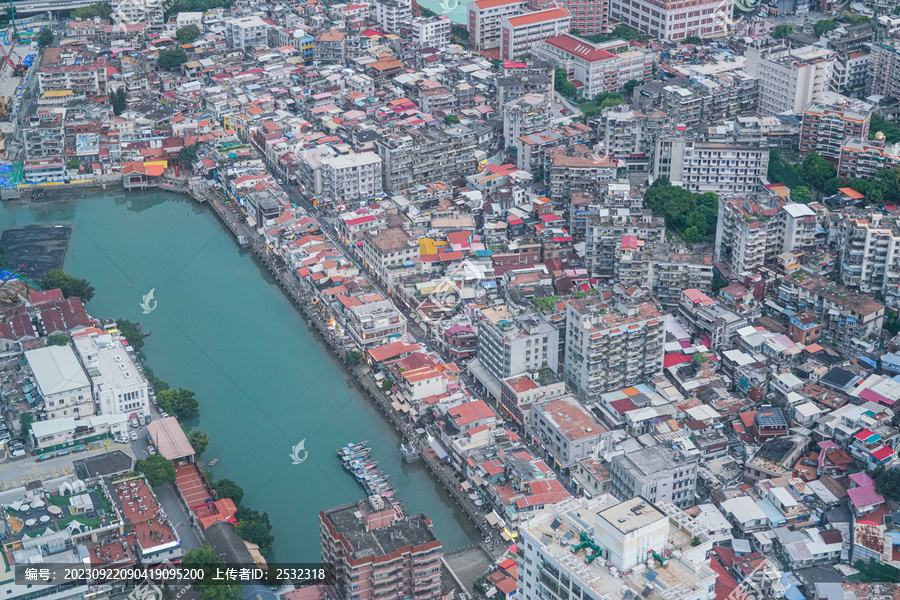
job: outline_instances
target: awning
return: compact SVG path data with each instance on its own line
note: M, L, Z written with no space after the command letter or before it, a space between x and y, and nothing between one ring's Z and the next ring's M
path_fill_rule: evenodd
M493 511L484 516L486 520L490 525L495 525L499 524L500 520L499 516Z
M463 490L464 491L471 489L471 486L469 482L467 481L463 481L461 485L461 487Z
M510 535L509 536L505 530L504 530L502 531L501 532L501 537L506 541L511 541L512 539Z
M393 401L391 405L394 410L396 411L400 411L401 407L399 402L395 400L396 401Z
M430 446L437 456L441 460L445 459L448 455L441 445L436 441L431 441Z

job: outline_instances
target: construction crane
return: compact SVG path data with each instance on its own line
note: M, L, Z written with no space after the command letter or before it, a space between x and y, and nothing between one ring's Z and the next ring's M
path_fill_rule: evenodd
M23 278L21 276L17 277L20 271L22 271L27 266L23 264L15 268L8 278L0 283L0 291L11 281L15 280L19 281L20 284L11 296L0 296L0 302L8 303L12 303L22 290ZM25 288L27 289L27 284L25 284Z
M14 11L13 1L9 0L10 12L11 21L13 30L12 40L10 40L11 45L17 41L18 35L17 28Z

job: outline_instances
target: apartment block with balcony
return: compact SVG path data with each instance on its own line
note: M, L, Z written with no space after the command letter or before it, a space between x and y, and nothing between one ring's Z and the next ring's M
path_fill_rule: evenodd
M808 314L816 316L822 323L823 340L840 351L850 354L857 354L861 352L874 351L879 340L884 322L885 306L867 295L862 294L821 278L800 273L779 280L777 287L769 294L769 300L779 307L803 307Z
M376 142L378 154L382 161L383 189L389 193L412 188L422 184L443 181L449 173L469 174L476 172L476 151L478 139L472 129L461 125L448 128L411 129L401 133L393 133L380 137Z
M698 467L696 459L688 459L673 451L659 446L652 446L633 452L613 457L608 467L611 478L610 492L620 498L632 498L639 496L655 503L670 503L682 508L694 506Z
M876 42L871 45L871 53L868 64L868 80L866 91L867 95L879 95L894 98L900 98L900 79L896 78L896 73L900 72L900 40L892 38Z
M609 18L610 0L561 0L557 3L567 9L571 16L571 27L576 29L584 35L595 35L607 33L610 28ZM537 3L542 6L548 3Z
M691 141L682 137L668 137L657 140L652 171L652 178L667 177L673 185L688 189L696 193L713 192L721 196L734 196L758 191L767 175L770 150L751 144L737 144Z
M504 304L482 309L479 319L477 359L490 375L499 380L525 373L536 373L546 368L554 372L558 369L559 331L550 324L534 315L516 316Z
M381 158L376 154L369 151L357 154L348 154L326 158L321 161L322 167L322 194L335 202L349 202L362 199L366 200L382 195L382 187Z
M24 119L22 126L22 133L26 160L30 160L53 157L62 157L65 152L64 117L66 111L60 109L56 110L42 110Z
M552 112L551 97L538 94L529 94L511 101L503 105L501 109L503 121L504 147L509 147L515 144L516 140L520 137L538 132L548 128L551 123Z
M759 78L759 112L763 114L800 113L810 104L821 101L825 93L829 91L834 69L835 53L831 50L813 46L790 49L780 46L772 46L762 49L748 48L746 54L746 70Z
M664 319L657 305L647 297L638 293L638 297L616 294L609 300L577 300L568 304L566 313L565 380L570 389L583 401L597 401L602 393L621 389L645 381L662 370L663 344L665 337Z
M714 122L722 119L731 119L758 113L759 93L759 83L757 77L742 70L692 77L676 77L665 82L651 81L635 89L633 93L633 107L646 113L658 110L666 113L673 122L691 128L696 127L702 123Z
M900 166L900 143L887 144L883 132L875 132L874 139L870 140L864 137L860 138L847 138L842 142L838 164L838 177L842 179L867 179L875 177L880 169L891 169Z
M730 199L720 198L715 247L715 259L725 265L729 271L726 275L737 277L743 273L754 272L783 252L783 243L785 226L782 208L786 204L783 200L773 197L759 195L745 199Z
M836 246L840 254L840 270L841 282L846 286L867 295L883 295L886 303L891 308L900 307L900 223L896 216L885 215L876 210L858 213L844 213L838 216Z
M436 600L441 598L442 546L432 531L430 519L423 514L404 516L380 496L370 496L368 499L320 511L320 536L322 562L335 567L335 588L340 597L358 600L373 600L379 598L414 598L422 600Z
M842 144L847 137L867 139L873 107L866 102L854 101L840 95L833 95L828 104L814 102L803 111L800 141L800 154L804 155L814 151L821 155L836 162L840 157Z
M450 44L451 40L451 19L446 15L439 15L434 17L417 17L412 20L411 24L412 40L420 47L425 48L430 47L441 48Z
M396 227L379 231L376 235L365 235L363 243L363 258L367 268L374 272L383 282L391 285L397 277L410 273L419 263L419 246L417 240L409 236L402 228Z
M595 192L616 179L617 165L606 156L600 156L592 153L586 145L576 145L565 148L555 148L550 151L548 158L550 196L558 201L567 201L573 194Z
M506 418L513 419L521 428L531 424L531 410L533 405L555 399L565 395L565 385L561 378L548 368L537 373L516 375L502 380L501 385L501 393L498 405L499 413Z
M647 172L650 168L651 158L655 150L656 140L661 136L670 135L673 131L673 122L668 114L660 110L647 113L614 107L602 112L598 126L598 138L604 142L604 150L612 161L624 162L629 172Z
M229 19L225 20L225 34L226 42L230 48L240 50L244 52L250 52L254 50L268 47L269 30L271 26L258 16L252 16Z
M76 94L85 94L89 96L105 95L107 91L107 63L106 59L89 52L73 50L57 47L45 49L37 73L40 94L50 91L71 91Z
M661 243L646 244L633 236L623 236L619 252L615 252L616 282L624 286L637 286L649 288L664 312L673 312L678 305L682 290L689 288L699 289L705 292L711 289L713 274L713 258L711 254L700 252L692 252L689 246L678 246Z
M665 225L663 217L654 217L650 209L614 209L604 208L599 205L590 205L586 216L585 235L585 264L592 277L612 282L618 273L618 264L624 238L634 238L636 244L647 245L665 242Z

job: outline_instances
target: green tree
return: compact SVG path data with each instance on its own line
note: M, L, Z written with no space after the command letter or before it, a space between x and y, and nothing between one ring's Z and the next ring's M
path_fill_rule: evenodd
M157 399L166 412L177 417L180 420L196 417L199 413L199 403L195 397L195 392L182 387L175 389L168 389L157 392Z
M73 158L69 160L68 160L66 164L68 169L73 170L78 169L80 166L80 162L77 158Z
M900 469L889 469L879 468L872 474L876 484L876 491L887 498L891 498L895 499L900 498Z
M183 556L179 565L189 569L202 569L205 577L204 581L194 587L199 590L205 585L214 585L213 578L217 568L223 566L222 562L211 546L204 546L189 550Z
M900 316L894 313L886 314L886 318L884 321L884 329L889 332L893 336L900 332Z
M791 189L802 184L799 169L793 164L783 157L780 150L773 148L770 152L767 176L768 180L773 183L781 183Z
M188 440L198 457L205 452L210 442L210 438L203 432L195 429L190 431L187 436Z
M92 19L95 17L100 17L107 20L110 18L112 11L110 4L106 2L100 2L73 10L70 14L70 17L75 20L87 20Z
M26 433L30 431L34 418L31 413L25 412L20 415L20 424L22 433Z
M356 350L352 350L347 353L347 361L352 365L357 365L361 363L364 357L362 353Z
M275 537L271 534L271 526L268 521L256 520L254 521L239 521L236 531L241 538L246 541L257 544L260 548L260 552L265 556L270 550Z
M781 40L785 39L790 36L794 33L794 28L792 24L786 23L779 23L773 30L772 35L774 39Z
M139 351L144 345L144 337L140 329L136 324L129 320L120 318L116 320L117 328L120 334L125 338L127 342L135 351ZM153 389L156 389L155 384Z
M832 180L836 180L836 170L834 166L816 152L812 152L805 157L800 166L800 173L803 180L811 187L816 189L821 192L826 193Z
M124 87L121 87L111 95L110 99L115 117L121 115L127 108L127 96Z
M94 289L86 279L78 278L72 276L59 269L54 269L49 271L39 280L39 286L46 290L59 288L66 298L73 297L79 297L83 302L87 302L94 297Z
M874 139L877 132L883 133L885 137L885 143L890 144L900 142L900 127L896 124L887 120L882 116L874 113L871 117L869 131L869 139Z
M192 24L181 28L176 31L176 36L181 44L190 44L200 36L201 32L200 28L197 26Z
M159 52L158 59L158 64L161 69L168 71L175 71L179 69L181 65L188 60L187 54L181 47L174 47Z
M813 27L814 33L817 37L820 37L826 33L838 28L838 25L834 20L825 19L817 22Z
M728 282L716 267L713 270L713 281L712 279L711 289L713 293L718 293L719 290L727 286L729 282Z
M380 386L382 391L386 392L392 389L393 385L392 381L386 378L384 379L383 379Z
M458 116L454 115L450 114L452 115L446 115L443 120L445 124L450 125L452 125L460 123L460 120Z
M561 95L570 99L575 99L577 95L577 89L575 85L568 80L568 75L566 71L560 68L555 68L554 83L555 91L561 94Z
M624 84L624 93L627 98L631 97L635 88L640 86L642 84L638 80L632 79Z
M792 189L790 193L790 199L797 203L807 204L811 202L812 198L811 193L808 187L804 186L799 186Z
M176 474L172 461L158 455L151 456L144 460L140 460L135 463L135 470L145 475L151 486L156 487L175 482Z
M244 491L240 486L230 479L225 478L214 482L213 487L219 499L220 498L229 498L234 502L236 506L239 506L244 496Z
M426 17L432 17L439 16L435 12L423 6L419 5L419 9L421 16Z
M162 380L156 376L152 369L148 367L144 367L144 372L154 391L159 392L166 389L169 389L169 385L163 380ZM122 321L116 321L119 323Z
M42 28L38 34L37 37L38 46L42 49L46 48L52 45L54 40L54 35L52 29L48 28Z
M67 336L62 334L48 336L47 340L47 344L53 346L67 346L69 341Z

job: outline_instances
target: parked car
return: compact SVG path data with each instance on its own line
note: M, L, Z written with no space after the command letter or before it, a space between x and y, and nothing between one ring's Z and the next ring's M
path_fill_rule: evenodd
M137 433L133 431L130 432L130 437L132 441L137 441L138 439Z
M152 456L157 454L155 447L151 445L148 445L147 450L148 454Z
M136 418L132 418L130 422L131 427L136 429L140 427L140 423L138 419Z
M167 412L163 411L160 412L160 417L162 418L166 418L169 416Z
M151 422L151 416L148 414L144 416L144 424L147 425Z

